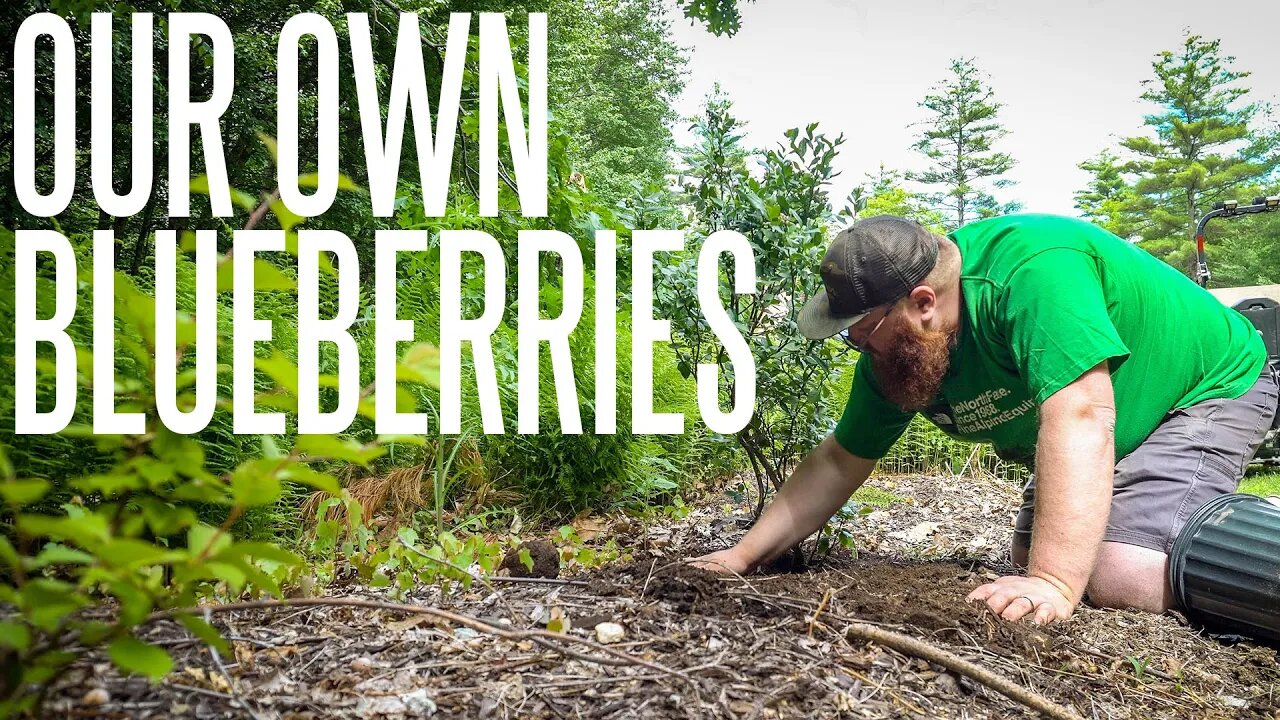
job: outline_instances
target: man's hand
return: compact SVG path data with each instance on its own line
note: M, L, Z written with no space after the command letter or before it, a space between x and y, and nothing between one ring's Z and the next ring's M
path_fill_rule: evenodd
M800 464L779 490L760 518L733 548L708 554L690 561L693 565L724 574L743 574L776 558L822 527L870 475L876 461L856 457L842 448L832 436L828 436Z
M750 563L742 557L737 547L735 547L710 553L687 561L692 565L718 574L731 575L742 575L751 570Z
M1056 585L1042 578L1033 576L1004 576L973 591L966 599L970 601L984 601L992 611L1008 621L1017 621L1030 614L1034 623L1045 624L1070 618L1077 602L1065 596Z

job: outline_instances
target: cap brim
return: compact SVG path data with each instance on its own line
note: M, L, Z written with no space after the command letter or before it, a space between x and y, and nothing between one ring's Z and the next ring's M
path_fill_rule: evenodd
M836 316L832 314L829 299L825 289L822 289L804 305L797 319L797 325L802 335L811 340L820 340L834 336L869 314L869 311L849 316Z

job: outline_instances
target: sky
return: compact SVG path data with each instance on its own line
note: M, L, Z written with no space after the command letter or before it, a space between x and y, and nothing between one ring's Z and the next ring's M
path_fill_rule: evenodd
M748 143L755 147L775 147L785 129L817 121L823 131L847 136L836 166L842 173L832 188L832 201L840 206L849 190L882 164L891 169L924 169L926 159L911 148L926 113L917 104L946 75L951 57L971 57L990 78L1009 135L995 147L1011 154L1018 163L1008 176L1018 184L997 194L998 200L1021 200L1026 211L1074 214L1073 193L1087 183L1089 175L1076 166L1123 137L1141 132L1143 115L1152 107L1139 100L1142 80L1154 77L1150 65L1156 52L1179 48L1186 28L1205 37L1221 39L1223 52L1237 58L1234 68L1255 73L1243 82L1256 100L1280 101L1280 1L1240 0L1229 5L1214 2L1110 0L889 0L758 0L753 5L740 0L744 25L736 36L717 38L677 15L672 27L675 41L689 50L687 86L675 105L682 116L695 116L715 82L727 93L739 118L747 122ZM691 141L686 122L676 128L677 143Z

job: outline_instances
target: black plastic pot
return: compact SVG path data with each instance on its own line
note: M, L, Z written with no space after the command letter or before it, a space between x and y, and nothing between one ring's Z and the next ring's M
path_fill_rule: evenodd
M1213 499L1195 512L1174 542L1169 559L1169 577L1175 599L1179 607L1190 619L1216 631L1237 633L1280 644L1280 507L1263 498L1244 494L1230 494Z

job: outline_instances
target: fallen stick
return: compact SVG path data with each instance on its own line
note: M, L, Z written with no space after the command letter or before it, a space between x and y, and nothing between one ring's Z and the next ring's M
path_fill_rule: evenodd
M875 643L927 661L969 678L986 686L1027 707L1055 720L1083 720L1081 716L1072 710L1056 703L1043 696L947 651L919 639L855 621L845 629L845 638Z
M510 630L489 624L471 617L428 606L349 598L294 598L238 602L189 608L178 608L154 612L144 620L144 624L181 615L209 615L248 610L290 607L310 607L335 606L385 610L431 616L487 634L515 641L528 640L555 651L590 663L616 665L638 665L682 680L697 688L693 679L683 672L641 659L587 639L538 629ZM584 654L561 647L566 642L583 646L612 657L608 659Z

